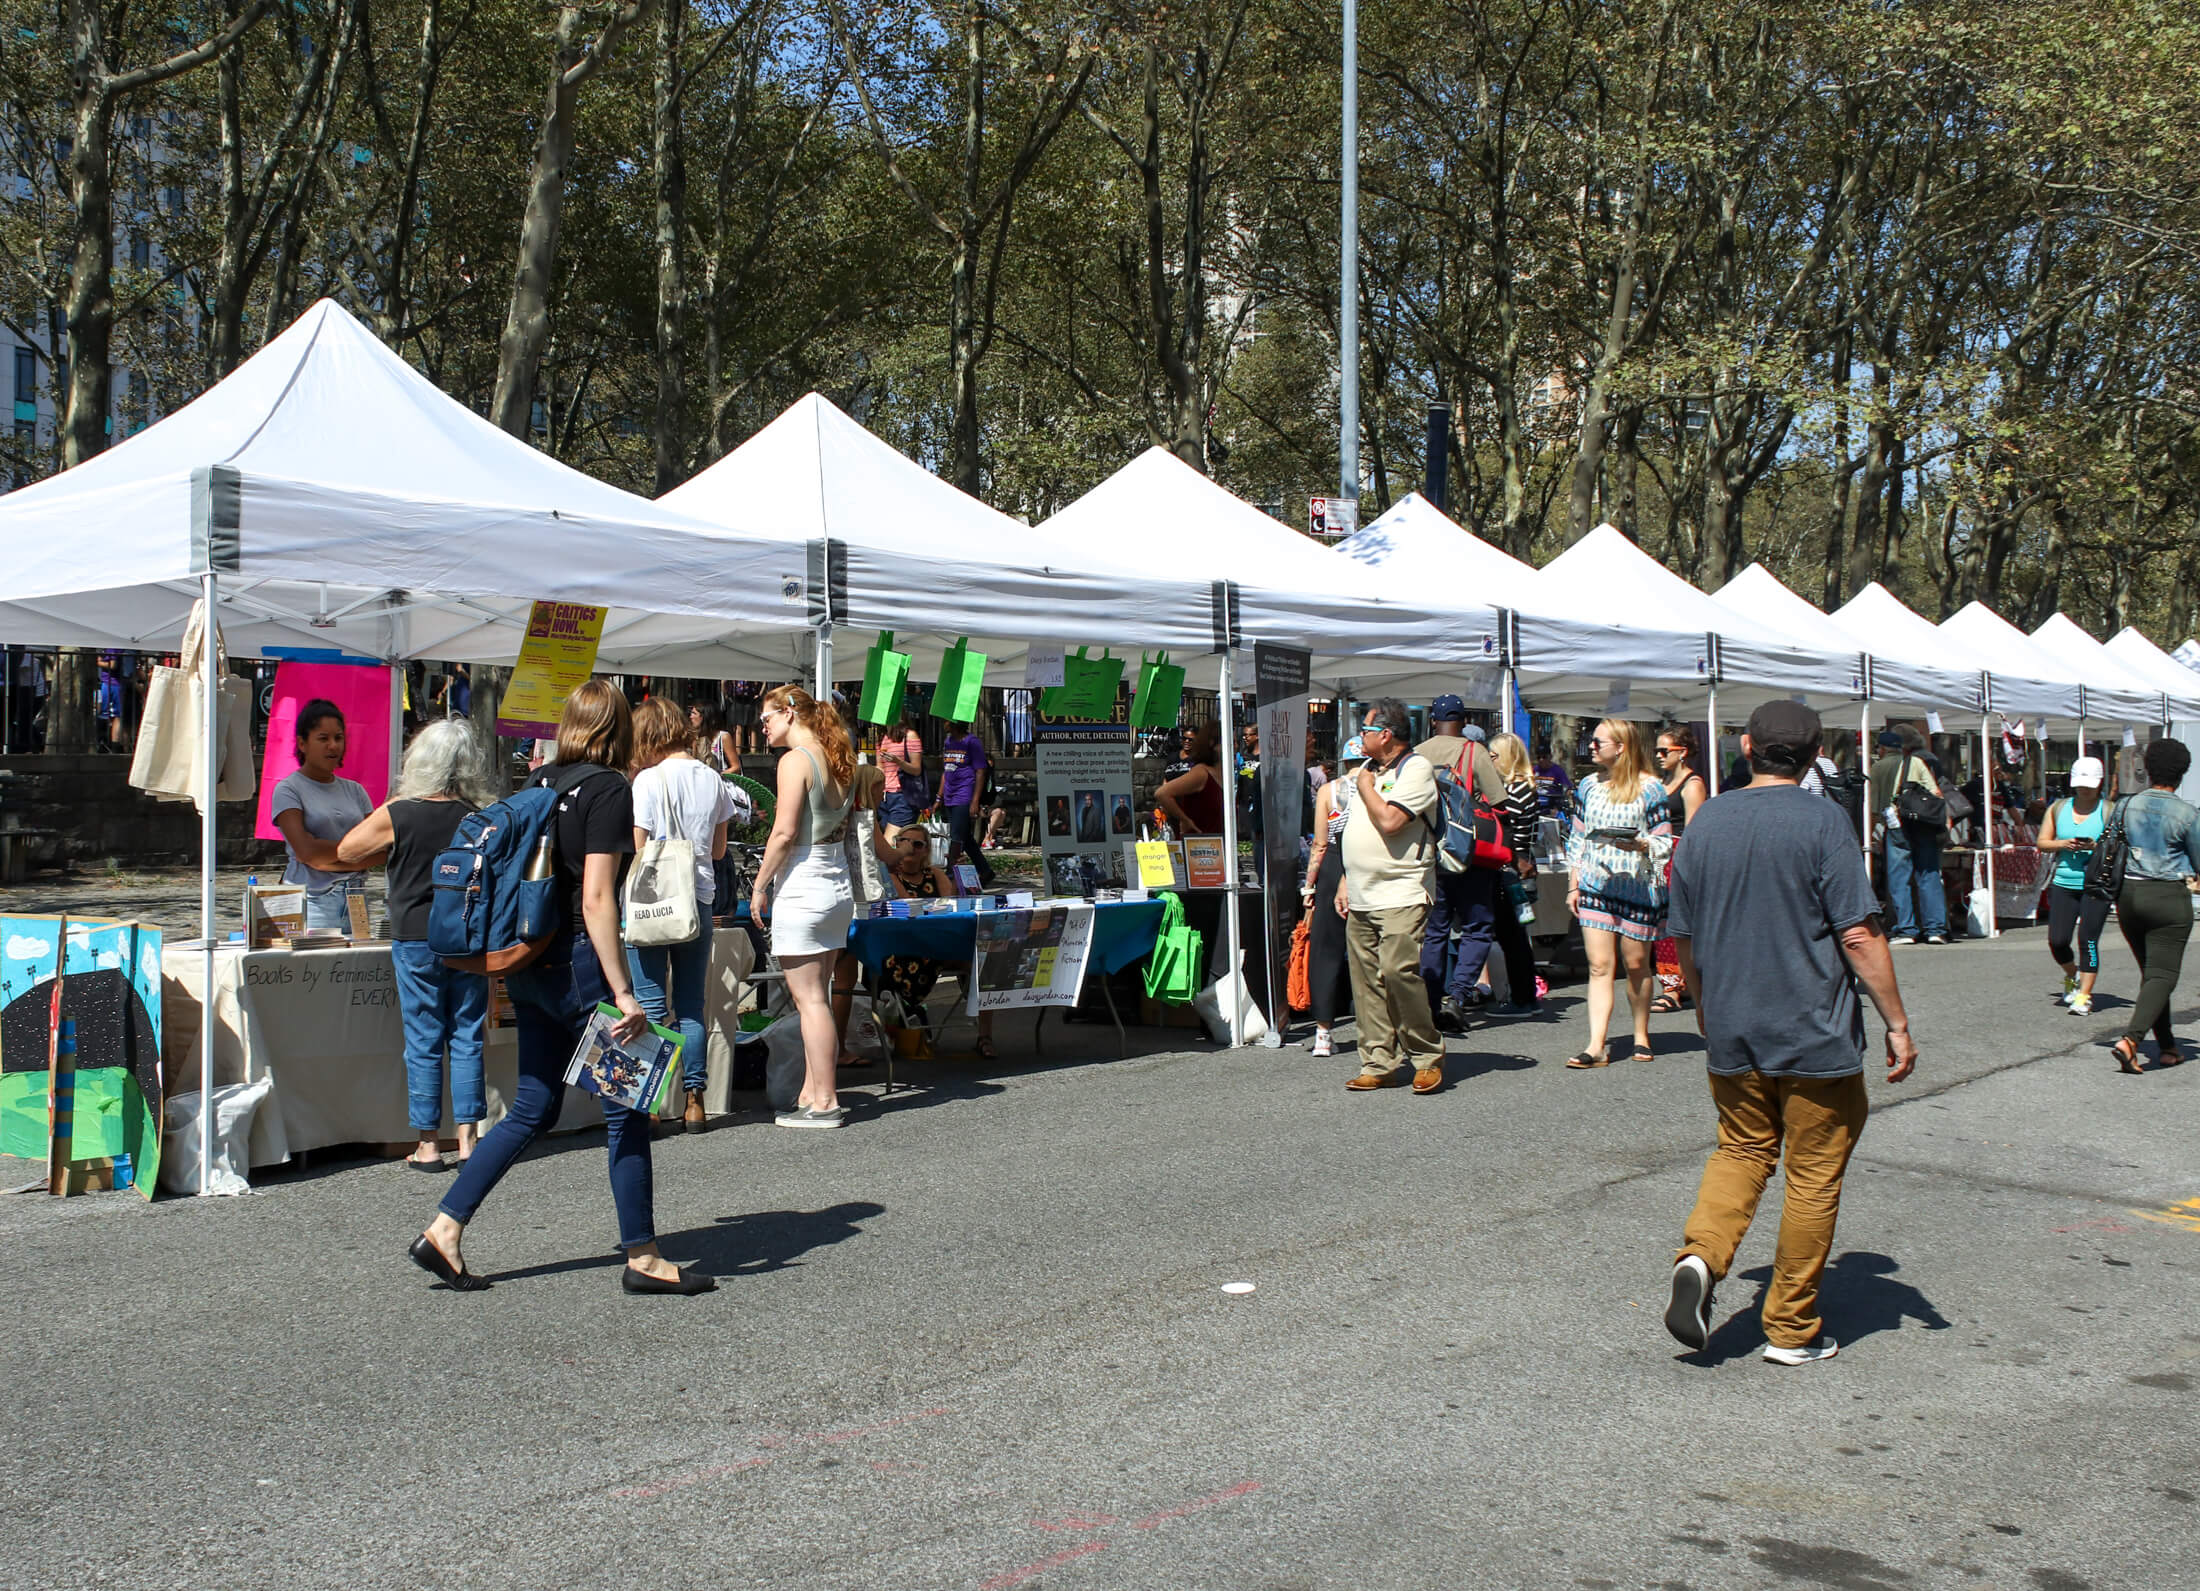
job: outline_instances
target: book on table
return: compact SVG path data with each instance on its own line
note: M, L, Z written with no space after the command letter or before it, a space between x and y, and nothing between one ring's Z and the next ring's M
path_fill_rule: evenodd
M653 1024L640 1038L624 1045L616 1041L612 1031L623 1018L615 1006L599 1003L591 1014L564 1078L568 1084L599 1097L607 1107L614 1104L645 1113L654 1110L678 1064L682 1043L677 1032Z

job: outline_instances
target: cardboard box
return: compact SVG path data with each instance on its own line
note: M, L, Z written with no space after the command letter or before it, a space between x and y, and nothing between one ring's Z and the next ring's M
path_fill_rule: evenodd
M298 885L248 885L244 892L243 911L247 944L252 948L267 948L291 940L304 931L306 890Z

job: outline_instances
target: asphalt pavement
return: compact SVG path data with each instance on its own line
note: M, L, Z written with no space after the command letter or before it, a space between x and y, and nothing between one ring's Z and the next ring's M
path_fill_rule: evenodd
M1841 1356L1801 1370L1763 1364L1753 1306L1771 1254L1778 1184L1723 1289L1710 1351L1685 1354L1659 1324L1672 1254L1712 1132L1693 1020L1659 1018L1659 1060L1581 1075L1559 1064L1582 1040L1577 990L1560 989L1552 1018L1492 1024L1455 1043L1443 1092L1347 1094L1351 1057L1210 1048L1116 1058L1113 1030L1004 1027L1003 1064L934 1063L891 1100L868 1084L845 1131L790 1133L752 1116L655 1146L664 1248L724 1277L699 1300L623 1296L599 1132L555 1141L520 1164L469 1229L467 1255L493 1289L452 1295L403 1259L443 1186L390 1162L322 1164L230 1201L0 1198L0 1309L9 1349L0 1485L14 1501L0 1585L959 1588L963 1591L1443 1591L1471 1587L2079 1590L2200 1586L2194 1432L2200 1409L2200 1065L2127 1078L2105 1052L2136 977L2113 943L2095 1018L2064 1014L2039 930L1989 943L1897 952L1923 1060L1912 1081L1872 1087L1875 1111L1850 1177L1824 1308ZM1185 1037L1134 1029L1134 1048Z

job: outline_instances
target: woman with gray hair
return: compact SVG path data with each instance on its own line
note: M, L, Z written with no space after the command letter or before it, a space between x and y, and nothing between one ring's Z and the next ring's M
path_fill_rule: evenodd
M482 739L467 719L451 718L430 723L415 736L405 755L395 795L344 836L337 849L341 860L359 867L387 864L387 914L404 1041L409 1122L419 1139L407 1165L430 1173L447 1170L439 1145L446 1051L459 1160L470 1157L486 1107L483 1063L489 986L485 975L451 969L428 949L427 926L434 860L467 814L500 798Z

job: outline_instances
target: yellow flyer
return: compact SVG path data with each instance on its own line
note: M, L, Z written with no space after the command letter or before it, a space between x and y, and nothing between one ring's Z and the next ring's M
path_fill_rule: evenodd
M520 656L502 702L495 728L500 735L543 738L553 736L566 698L593 673L606 609L596 605L535 601Z

